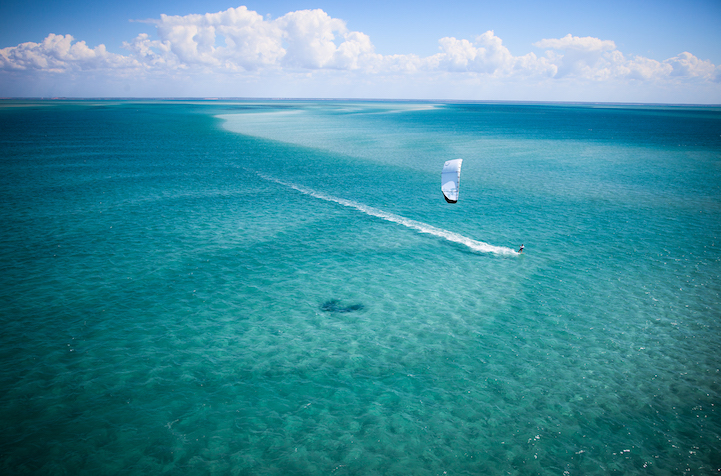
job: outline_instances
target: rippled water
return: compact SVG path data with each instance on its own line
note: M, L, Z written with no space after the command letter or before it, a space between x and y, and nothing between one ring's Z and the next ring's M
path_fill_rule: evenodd
M0 325L0 469L5 474L608 474L710 474L721 469L720 365L721 297L721 110L716 108L378 102L3 101L0 105ZM440 171L444 160L464 158L460 202L447 205L440 192Z

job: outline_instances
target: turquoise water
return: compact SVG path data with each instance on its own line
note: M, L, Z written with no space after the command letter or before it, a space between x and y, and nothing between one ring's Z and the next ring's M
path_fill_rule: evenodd
M0 103L0 426L0 471L4 474L232 474L242 475L489 474L716 474L721 464L721 108L697 107L308 101L4 101ZM443 161L464 158L459 203L446 205L439 188Z

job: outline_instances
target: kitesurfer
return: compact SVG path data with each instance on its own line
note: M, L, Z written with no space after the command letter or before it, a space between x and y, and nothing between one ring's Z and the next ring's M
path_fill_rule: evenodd
M519 249L518 252L518 253L522 253L524 249L524 245L522 244Z

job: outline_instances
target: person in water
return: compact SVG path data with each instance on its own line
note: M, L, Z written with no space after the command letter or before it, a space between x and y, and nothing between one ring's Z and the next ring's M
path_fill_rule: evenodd
M524 245L522 244L519 249L518 252L518 253L522 253L524 249Z

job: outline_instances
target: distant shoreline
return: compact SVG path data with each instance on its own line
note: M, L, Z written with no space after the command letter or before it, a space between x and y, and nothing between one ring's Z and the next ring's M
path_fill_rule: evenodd
M461 104L495 104L522 105L599 106L646 107L650 106L661 107L686 107L719 108L721 104L671 103L619 102L587 101L561 101L509 100L471 100L449 99L408 99L376 98L308 98L286 97L0 97L0 101L148 101L176 102L193 101L215 102L234 101L255 101L278 102L284 101L293 102L382 102Z

